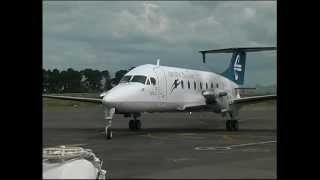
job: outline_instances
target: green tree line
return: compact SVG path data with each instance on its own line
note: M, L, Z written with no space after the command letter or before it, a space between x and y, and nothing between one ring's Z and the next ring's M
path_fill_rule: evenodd
M71 68L66 69L68 70L59 71L58 69L49 70L43 69L43 93L93 93L105 91L111 89L114 85L118 84L123 75L129 71L127 70L120 70L116 72L114 77L112 79L108 70L101 71L90 69L86 69L79 71L75 70Z

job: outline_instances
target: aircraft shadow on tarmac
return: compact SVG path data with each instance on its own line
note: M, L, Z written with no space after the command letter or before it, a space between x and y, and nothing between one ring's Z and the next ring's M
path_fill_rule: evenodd
M221 128L169 128L166 127L162 128L146 128L135 131L127 128L113 128L114 135L117 137L136 136L154 133L159 134L183 133L195 133L199 134L212 133L234 133L239 134L244 133L242 134L253 133L276 133L276 129L240 129L239 131L235 132L226 131L225 129ZM58 128L60 129L54 129L60 131L66 131L76 133L86 133L89 138L93 138L98 137L104 138L104 129L102 128L62 128L64 129Z
M237 133L237 132L231 132L224 130L226 129L209 128L203 129L205 128L147 128L136 131L134 131L124 128L114 128L113 130L116 135L117 133L117 136L127 136L142 135L152 133L161 134L180 133L195 133L199 134L212 133L218 132L221 133ZM242 129L238 131L238 133L248 132L256 133L260 132L261 133L272 133L277 131L274 129ZM100 132L103 133L103 130Z
M112 128L112 129L115 133L117 132L121 132L140 133L187 133L185 132L192 133L201 133L226 132L230 132L228 131L227 131L223 128L170 128L164 127L166 128L145 128L138 130L131 130L127 128ZM68 128L48 128L48 130L69 131L88 132L92 131L93 132L95 131L100 132L104 132L104 128L77 128L72 127ZM278 130L274 129L247 129L243 128L245 129L240 129L236 132L275 132Z

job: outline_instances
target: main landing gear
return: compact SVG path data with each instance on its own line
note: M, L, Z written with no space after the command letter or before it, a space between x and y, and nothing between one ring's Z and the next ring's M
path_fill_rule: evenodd
M129 121L129 129L132 130L140 130L141 128L141 121L136 118L142 116L139 114L133 114L134 119Z
M226 121L226 130L229 131L238 131L239 129L239 125L238 120L234 119L233 115L230 113L230 117L231 119Z
M112 119L115 112L115 108L106 108L104 112L105 112L105 118L104 118L106 122L105 133L107 139L112 139L112 131L111 127L112 123Z

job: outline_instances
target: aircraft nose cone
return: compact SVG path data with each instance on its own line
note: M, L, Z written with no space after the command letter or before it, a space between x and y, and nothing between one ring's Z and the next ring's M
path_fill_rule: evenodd
M106 94L103 98L103 101L102 101L105 106L110 107L116 107L120 101L119 102L119 97L116 97L115 93L110 93Z
M102 103L106 106L109 107L115 107L117 108L121 102L123 102L128 95L128 91L126 90L129 88L126 88L120 85L121 86L117 86L106 92L104 95Z
M104 96L102 101L105 106L110 107L120 108L124 103L131 102L136 100L137 96L141 90L141 86L137 85L119 85L115 87L107 92Z

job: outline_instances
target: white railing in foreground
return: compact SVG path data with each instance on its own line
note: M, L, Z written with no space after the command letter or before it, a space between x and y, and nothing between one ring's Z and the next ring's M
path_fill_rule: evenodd
M94 153L93 153L91 149L85 149L80 147L76 147L61 146L59 147L44 148L43 151L43 161L47 163L53 162L56 163L61 162L65 162L70 160L81 159L85 159L91 162L98 171L97 179L105 179L106 172L107 171L102 169L102 165L103 161L96 157Z

